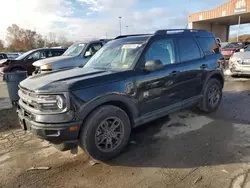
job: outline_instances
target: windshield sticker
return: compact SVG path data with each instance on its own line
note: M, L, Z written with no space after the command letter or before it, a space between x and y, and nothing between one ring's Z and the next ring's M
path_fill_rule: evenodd
M84 46L86 44L79 44L79 46Z
M141 44L126 44L122 46L122 49L135 49L141 46Z

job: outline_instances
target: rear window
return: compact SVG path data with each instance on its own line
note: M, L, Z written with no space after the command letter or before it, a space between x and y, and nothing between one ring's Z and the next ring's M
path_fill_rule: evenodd
M235 42L227 44L224 48L240 48L244 47L244 43L240 42Z
M205 55L210 55L215 53L219 53L220 52L218 47L214 38L210 37L200 37L198 38L197 38L203 51Z

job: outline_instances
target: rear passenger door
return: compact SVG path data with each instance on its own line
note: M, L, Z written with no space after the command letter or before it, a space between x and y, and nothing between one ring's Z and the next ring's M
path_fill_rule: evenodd
M179 97L181 100L185 100L197 97L201 93L202 89L203 68L204 69L208 68L207 67L206 63L204 63L204 57L200 48L195 38L190 36L186 36L181 37L178 37L177 41L179 60L178 66L175 68L179 75L176 81L180 83L182 87L180 92L179 93Z

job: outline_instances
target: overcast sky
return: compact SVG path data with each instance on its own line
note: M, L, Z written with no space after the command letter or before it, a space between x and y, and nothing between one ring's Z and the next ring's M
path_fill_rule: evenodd
M123 34L130 33L151 33L157 29L170 28L186 28L188 13L200 11L214 8L228 1L226 0L154 0L2 0L1 5L0 18L1 16L0 33L0 38L3 38L6 33L6 28L11 24L15 23L21 27L29 29L33 29L45 36L49 32L54 32L61 33L71 40L81 40L85 38L98 37L104 37L108 34L108 37L113 37L119 34L119 21L118 17L122 15L122 28ZM243 32L247 32L249 28L244 27Z

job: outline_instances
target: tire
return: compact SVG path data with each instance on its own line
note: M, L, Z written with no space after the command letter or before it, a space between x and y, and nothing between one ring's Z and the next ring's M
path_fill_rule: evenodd
M11 69L10 72L15 72L24 71L26 70L20 67L15 67Z
M91 157L97 160L104 161L111 159L119 155L128 143L130 138L131 128L130 120L127 114L121 109L115 106L110 105L106 105L100 107L93 111L90 115L86 120L80 132L80 144L81 148L87 152ZM111 130L111 123L114 123L114 127L119 126L114 129L113 133L106 131L106 135L104 130ZM112 146L110 140L110 136L111 137ZM109 138L104 139L108 136ZM113 149L110 148L113 146ZM122 132L120 133L117 132Z
M220 104L222 97L222 86L218 79L210 79L207 83L207 84L204 90L203 96L198 106L200 110L206 112L210 113L216 111L218 108ZM217 93L213 95L215 97L213 101L209 96L212 96L211 92L215 89L213 88L215 88L219 91L214 93ZM218 98L215 103L215 98ZM213 102L211 102L212 100ZM214 104L212 103L214 102Z

